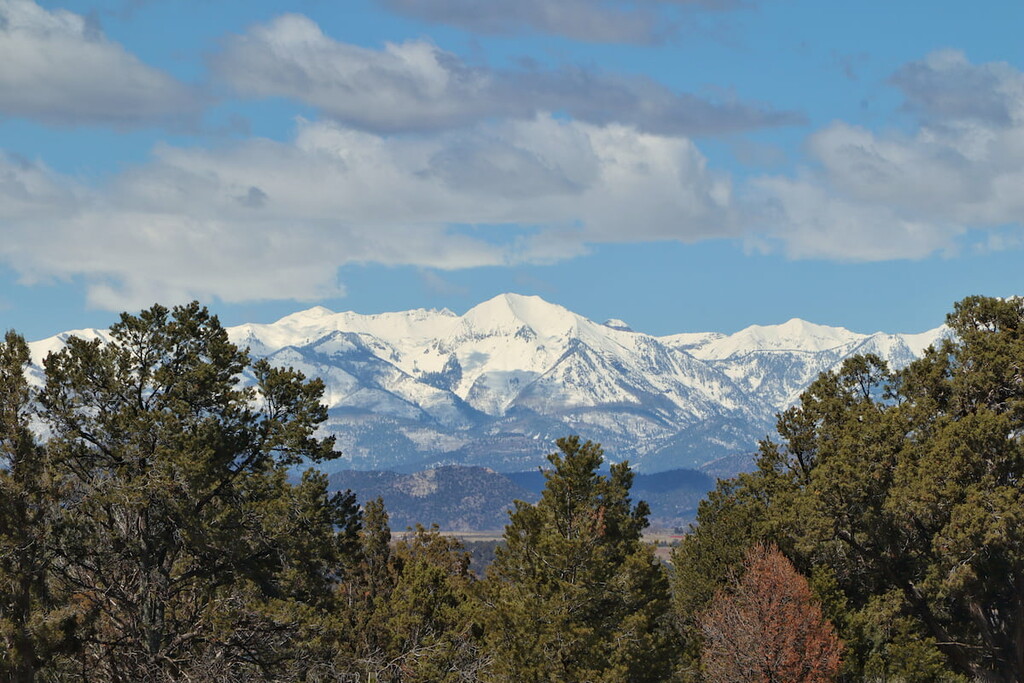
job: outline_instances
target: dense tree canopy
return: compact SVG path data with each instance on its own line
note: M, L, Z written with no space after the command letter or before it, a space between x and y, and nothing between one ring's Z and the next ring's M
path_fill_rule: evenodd
M30 361L28 347L23 338L10 331L0 346L0 498L0 679L19 683L33 681L38 671L45 668L59 653L74 651L77 610L53 590L52 573L57 559L54 544L56 509L51 502L59 498L60 489L47 450L40 445L31 430L32 392L25 373Z
M303 460L320 461L334 456L332 439L316 439L312 432L325 417L319 381L306 382L298 372L253 362L230 342L217 320L196 303L170 310L157 306L137 316L125 315L110 330L110 342L70 337L62 350L45 359L45 385L35 397L23 378L28 354L19 338L9 336L3 350L3 415L5 467L0 510L13 518L3 526L22 550L2 557L21 566L5 566L5 580L20 582L18 599L74 611L75 656L62 666L88 680L181 679L196 673L196 662L205 662L202 676L244 671L253 676L286 668L294 661L303 608L327 606L332 596L326 577L338 565L339 531L354 524L354 500L346 495L327 496L325 477L310 473L297 485L288 484L286 468ZM48 614L49 627L26 626L17 606L3 613L12 626L12 667L24 669L60 641L62 610ZM44 447L35 445L27 427L31 408L48 438ZM254 378L251 387L239 383L246 371Z
M333 672L362 676L367 680L419 683L440 683L476 680L486 658L480 651L480 631L473 576L469 571L470 559L459 541L441 534L435 526L429 529L420 526L393 542L383 501L379 498L366 504L353 569L337 589L343 600L335 614L335 646L331 659Z
M393 539L383 501L368 501L361 511L350 492L329 494L325 475L296 468L334 458L333 441L315 436L326 415L320 382L250 357L230 343L218 320L197 304L122 316L105 341L73 338L45 360L41 386L28 381L29 347L13 332L0 343L0 681L336 680L359 675L383 681L601 681L828 680L837 672L844 681L1024 681L1024 301L972 297L958 303L948 318L951 336L908 367L893 372L876 356L854 357L819 377L778 420L777 439L762 442L755 471L721 482L700 505L697 523L675 551L669 573L642 538L649 510L629 497L633 475L625 462L605 469L601 446L572 437L559 440L539 503L517 502L487 577L479 581L461 544L431 527ZM772 666L751 665L752 651Z
M878 357L853 357L837 372L821 376L779 420L780 443L762 443L758 472L721 485L701 511L698 528L676 555L676 563L699 563L721 577L736 560L736 548L719 545L773 539L808 573L849 646L847 673L854 678L900 677L906 680L952 679L959 675L980 680L1024 680L1024 492L1021 487L1024 472L1024 301L972 297L958 303L947 319L952 335L902 371L892 373ZM684 619L707 603L709 590L677 583Z

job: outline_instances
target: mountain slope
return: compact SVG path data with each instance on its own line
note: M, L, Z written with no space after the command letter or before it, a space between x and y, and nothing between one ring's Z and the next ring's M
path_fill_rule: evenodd
M369 315L335 313L321 306L291 314L272 324L246 324L228 329L230 339L255 355L323 379L329 416L325 429L335 433L344 455L334 468L387 469L409 472L447 464L485 466L500 471L519 471L540 464L556 438L575 432L602 443L610 459L630 459L642 472L696 466L721 457L750 451L772 428L775 413L787 407L816 376L855 353L876 352L897 367L907 363L945 334L943 327L916 335L862 334L794 319L781 325L749 327L734 334L694 333L657 337L634 331L619 319L600 324L538 297L504 294L477 305L461 316L447 310L417 310ZM68 333L31 344L36 362L62 344ZM83 330L79 336L105 336L105 331Z

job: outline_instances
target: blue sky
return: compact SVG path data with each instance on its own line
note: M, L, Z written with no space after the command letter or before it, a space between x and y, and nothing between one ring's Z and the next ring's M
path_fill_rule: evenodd
M0 0L0 322L35 340L68 328L109 325L119 311L200 298L229 324L272 319L312 304L363 312L446 306L458 312L503 291L537 294L597 320L618 317L649 333L737 329L799 317L861 331L919 331L939 324L952 302L969 294L1024 295L1024 3L1010 1L905 3L804 0L366 0L285 2L226 0Z

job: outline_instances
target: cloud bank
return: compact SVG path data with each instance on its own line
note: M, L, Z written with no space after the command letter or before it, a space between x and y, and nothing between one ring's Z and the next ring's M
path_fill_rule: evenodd
M0 114L62 125L106 125L122 127L172 123L197 114L203 102L197 91L161 71L143 63L119 45L108 40L82 16L65 10L47 11L30 0L0 0Z
M627 78L577 67L498 69L472 66L424 39L388 44L381 51L335 41L324 34L316 23L302 15L286 15L224 41L223 50L211 59L211 69L237 92L248 97L288 97L310 105L338 121L361 129L384 133L451 129L494 118L530 119L542 112L557 112L593 124L625 123L649 133L688 136L711 135L804 122L798 113L776 111L764 104L735 101L714 102L689 93L678 93L646 78Z
M937 252L953 253L963 246L957 239L973 229L990 231L996 247L1000 228L1024 226L1024 111L1024 74L1006 63L973 64L959 51L940 51L900 68L891 80L904 94L906 109L920 116L919 125L911 132L881 134L839 121L811 135L807 142L810 165L796 177L767 177L754 182L753 192L758 213L752 217L785 244L786 253L799 258L822 258L858 261L924 257Z
M579 254L590 243L671 239L689 241L737 234L728 181L710 172L701 153L686 139L650 135L619 125L599 126L544 117L478 126L471 130L425 138L385 137L329 123L302 122L293 141L252 140L219 150L161 147L147 165L128 171L99 188L86 188L37 164L0 157L0 220L4 233L0 256L28 282L57 278L83 277L91 305L118 310L164 300L217 297L222 300L311 299L341 295L336 269L352 262L424 266L443 269L553 261Z
M332 40L307 18L291 14L227 39L210 64L218 78L250 97L290 97L315 107L325 119L299 122L290 140L246 139L211 148L159 145L147 162L92 185L54 172L41 163L0 153L0 258L27 283L76 278L85 284L91 305L116 310L197 298L236 302L266 299L311 300L342 295L339 267L366 263L448 269L554 262L579 255L593 244L731 239L805 258L856 261L919 258L961 250L967 241L1003 249L1009 232L1024 225L1024 74L1006 63L973 64L959 51L936 52L896 70L889 82L902 93L910 125L899 131L878 132L838 121L809 134L803 166L792 174L765 175L738 184L711 166L691 137L794 122L794 115L741 103L713 103L648 81L571 68L497 69L473 66L423 40L372 50ZM16 66L0 69L0 112L66 124L140 125L191 110L198 102L190 90L104 39L77 14L46 11L25 0L0 0L0 64Z

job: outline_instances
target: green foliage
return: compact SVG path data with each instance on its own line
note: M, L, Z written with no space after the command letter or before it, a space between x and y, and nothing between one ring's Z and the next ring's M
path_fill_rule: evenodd
M846 674L853 679L954 680L959 676L988 680L1024 680L1024 524L1024 453L1021 436L1024 432L1024 301L971 297L957 304L948 321L954 336L902 371L891 373L880 359L868 355L847 360L837 372L820 376L801 397L799 403L779 416L780 444L763 442L757 473L722 486L731 496L729 505L703 506L695 533L677 553L677 562L718 569L720 578L736 565L733 545L763 538L776 541L803 571L815 573L814 587L847 644ZM691 568L680 568L677 604L684 626L707 595L710 582L695 579ZM746 535L732 531L745 516L753 520Z
M384 604L393 590L396 578L391 551L391 533L388 516L382 499L378 498L365 504L353 554L348 558L349 566L343 581L337 586L337 607L332 632L337 640L337 665L346 671L379 674L389 660L387 637L380 622Z
M390 650L400 656L396 658L403 682L442 683L473 679L480 665L478 612L474 594L474 579L469 570L469 556L458 541L440 534L436 526L429 530L418 525L414 531L396 544L394 555L398 578L386 606L384 629L390 639Z
M59 493L46 449L37 443L29 427L34 396L24 374L30 361L28 346L18 334L9 331L0 347L0 511L0 679L19 683L34 680L37 672L52 662L57 655L75 647L74 632L78 622L78 610L55 594L50 576L55 560L53 541L54 524L53 503Z
M685 680L700 680L702 637L699 619L718 591L740 575L748 549L765 536L766 504L755 492L761 479L747 475L742 475L735 480L722 480L699 506L697 523L672 552L672 601L683 641L681 670Z
M923 636L921 628L905 613L904 602L899 590L893 590L870 598L864 608L849 613L846 623L848 638L864 652L859 659L849 658L846 669L850 678L869 680L894 680L918 683L941 681L946 683L967 682L966 678L949 671L944 657L933 637Z
M335 618L334 633L337 640L333 672L362 676L367 680L410 683L439 683L475 680L481 662L474 579L468 570L469 556L457 540L441 535L436 527L426 529L420 526L392 545L387 513L381 499L366 503L355 566L338 588L341 599Z
M286 467L306 459L318 461L334 457L332 439L316 439L312 432L327 415L319 400L323 385L291 370L250 363L247 354L231 344L216 318L195 303L170 311L158 305L135 317L125 313L112 329L110 343L70 338L63 350L46 358L40 416L50 434L48 446L50 470L61 491L61 504L49 506L55 520L47 533L55 553L53 580L66 600L81 610L79 671L96 680L132 680L186 677L194 662L221 662L225 671L249 671L252 676L273 672L295 658L294 645L302 629L299 616L310 607L328 608L333 595L326 577L339 560L345 534L334 530L351 526L356 511L351 495L327 496L325 476L308 473L297 486L287 483ZM238 385L247 370L255 380L251 388Z
M499 681L661 681L671 676L676 648L669 622L670 609L666 575L654 558L652 549L641 541L641 533L647 522L648 507L642 502L634 506L629 496L633 476L626 463L612 465L609 476L598 474L604 457L598 445L571 437L557 441L561 452L547 456L553 468L545 473L548 482L540 500L535 506L518 501L505 532L505 546L498 548L483 588L487 649L494 660L485 679Z
M897 373L875 356L856 357L818 378L778 420L779 442L762 442L757 471L723 482L701 503L696 524L674 551L671 599L665 571L641 537L650 510L629 497L634 477L624 462L603 475L601 447L574 437L559 440L539 503L517 502L486 579L477 581L461 543L421 526L395 542L382 500L370 501L361 512L351 492L329 495L327 477L312 470L290 484L289 467L334 458L333 441L314 436L325 416L321 382L249 357L230 343L218 320L197 304L122 316L108 341L72 339L45 361L45 384L38 391L27 381L28 347L11 332L0 346L0 679L13 681L334 680L356 675L381 681L697 681L722 669L706 657L709 615L730 613L785 637L782 609L748 610L774 590L747 590L749 600L722 601L724 587L737 597L750 547L774 543L789 560L761 577L780 576L804 605L817 604L845 643L842 679L918 681L1024 680L1024 301L971 297L957 304L948 320L954 336ZM832 676L834 658L811 679ZM790 611L790 623L809 609Z

